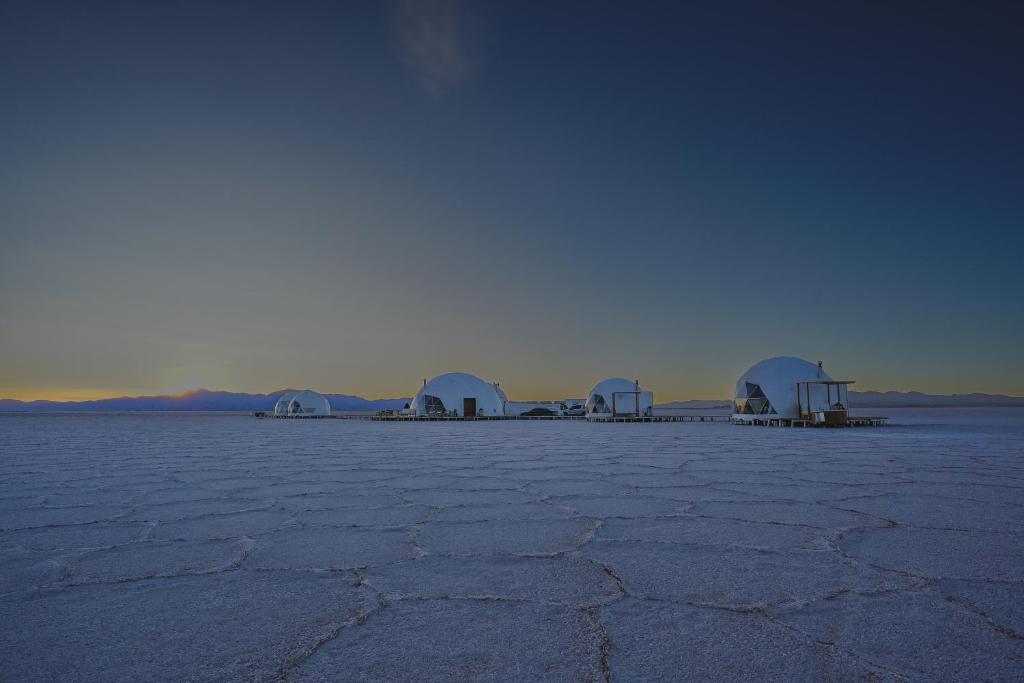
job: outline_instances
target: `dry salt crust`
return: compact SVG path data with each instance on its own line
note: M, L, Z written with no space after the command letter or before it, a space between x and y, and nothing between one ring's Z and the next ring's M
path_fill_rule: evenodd
M891 411L897 424L884 429L829 431L744 428L720 424L443 423L395 424L358 421L257 421L244 416L183 415L1 416L0 426L0 678L19 681L654 680L1024 680L1024 411Z

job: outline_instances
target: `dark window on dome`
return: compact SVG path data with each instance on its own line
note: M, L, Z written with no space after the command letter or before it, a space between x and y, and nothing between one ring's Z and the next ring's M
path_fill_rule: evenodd
M446 414L446 410L444 404L438 397L431 395L424 395L424 410L427 415L432 416L442 416Z
M759 415L772 414L777 414L775 410L771 405L760 386L749 382L745 382L743 390L747 396L738 396L735 405L735 410L737 414Z

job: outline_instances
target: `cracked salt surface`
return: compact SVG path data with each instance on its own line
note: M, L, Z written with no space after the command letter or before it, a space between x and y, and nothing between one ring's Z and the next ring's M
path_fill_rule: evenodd
M1024 410L892 411L896 424L885 429L828 431L743 428L720 424L440 423L396 424L355 421L263 421L228 415L69 415L0 417L0 658L4 679L23 681L302 680L1022 680L1024 675Z

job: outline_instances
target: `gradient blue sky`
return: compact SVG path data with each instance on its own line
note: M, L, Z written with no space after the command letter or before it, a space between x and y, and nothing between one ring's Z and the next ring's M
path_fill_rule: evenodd
M1021 287L1024 210L1024 10L1019 3L625 3L295 2L61 3L4 1L0 15L0 397L82 398L206 387L258 391L298 385L375 397L411 394L424 377L459 368L499 381L513 397L554 398L582 394L607 374L639 378L661 400L729 396L736 377L759 358L782 354L824 360L833 375L857 380L861 389L1023 393L1024 310Z

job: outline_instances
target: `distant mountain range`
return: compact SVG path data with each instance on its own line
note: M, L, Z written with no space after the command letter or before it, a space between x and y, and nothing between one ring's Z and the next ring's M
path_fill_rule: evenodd
M694 400L676 401L665 403L655 404L654 408L663 409L710 410L732 408L733 402L727 399L719 400Z
M115 398L85 401L22 401L11 399L0 399L0 412L38 412L175 411L271 411L281 394L293 390L283 389L267 394L252 394L200 389L182 394ZM325 394L334 411L366 411L401 408L410 400L406 398L369 400L358 396L338 394Z
M869 391L863 392L849 391L850 404L855 407L972 407L1024 407L1024 397L980 393L941 395L932 395L914 391L908 392L881 392Z
M271 411L279 396L291 390L284 389L266 394L253 394L201 389L181 394L114 398L85 401L22 401L11 399L0 399L0 412L82 412L139 411ZM914 407L1024 407L1024 398L980 393L944 395L932 395L919 392L861 392L849 391L852 408ZM403 398L369 400L358 396L341 394L326 394L334 411L369 411L401 408L411 399ZM656 405L661 409L717 410L731 408L732 403L730 399L677 401Z
M933 395L915 391L907 392L890 391L886 392L867 391L863 392L849 391L849 402L853 408L918 407L1024 407L1024 397L1020 397L979 393L943 395ZM712 409L729 408L733 405L729 399L721 400L700 400L678 401L656 405L663 409Z

